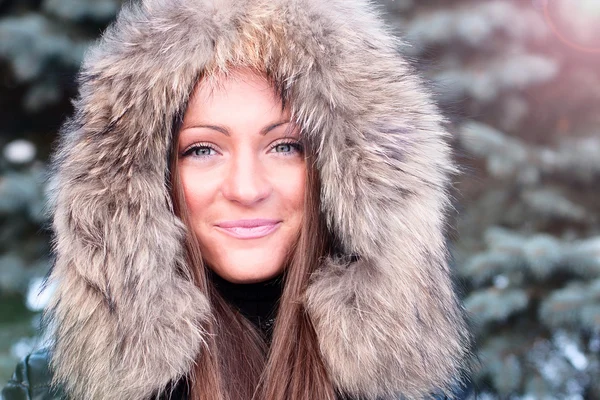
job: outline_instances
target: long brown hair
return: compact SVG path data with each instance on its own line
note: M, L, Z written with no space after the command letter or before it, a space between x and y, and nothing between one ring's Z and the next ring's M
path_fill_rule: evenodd
M312 272L318 267L321 257L330 250L331 241L319 210L320 184L317 170L309 146L304 145L307 170L303 223L296 243L289 251L283 275L283 289L273 330L272 343L268 346L263 336L251 322L235 309L218 293L208 276L208 268L202 259L199 244L192 230L179 175L177 146L180 121L174 124L173 150L170 159L170 191L175 212L188 228L185 246L189 273L198 288L206 294L212 307L212 318L204 327L207 332L207 344L197 356L195 365L188 378L191 400L334 400L335 393L321 357L315 331L303 305L302 300ZM272 85L285 105L285 96L278 89L279 85Z

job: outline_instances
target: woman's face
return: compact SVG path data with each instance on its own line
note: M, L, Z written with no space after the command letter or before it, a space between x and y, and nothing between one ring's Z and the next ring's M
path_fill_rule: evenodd
M266 79L248 70L239 70L222 79L213 89L201 84L197 86L190 100L179 135L178 146L178 167L193 230L200 244L202 254L209 267L224 279L236 283L248 283L266 280L282 272L287 253L298 238L303 215L306 167L302 148L299 142L299 131L293 127L288 110L282 110L281 102Z

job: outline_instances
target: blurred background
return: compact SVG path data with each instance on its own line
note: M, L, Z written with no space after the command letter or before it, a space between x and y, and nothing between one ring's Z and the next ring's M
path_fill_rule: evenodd
M385 16L394 31L408 43L400 49L427 78L446 116L463 173L456 181L456 229L450 233L458 286L472 320L480 366L473 378L477 399L600 399L600 155L600 0L379 0ZM52 261L44 207L47 160L61 122L73 111L69 100L76 94L74 80L86 48L98 37L120 8L121 0L0 0L0 387L6 383L19 359L41 343L37 333L40 312L47 300L47 292L40 291L44 277Z

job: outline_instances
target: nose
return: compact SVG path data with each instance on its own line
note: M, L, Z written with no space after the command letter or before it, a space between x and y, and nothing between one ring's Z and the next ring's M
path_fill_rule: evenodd
M228 170L227 175L222 187L222 192L225 198L231 201L250 206L261 201L269 196L272 191L272 187L269 181L265 167L256 156L246 153L232 157Z

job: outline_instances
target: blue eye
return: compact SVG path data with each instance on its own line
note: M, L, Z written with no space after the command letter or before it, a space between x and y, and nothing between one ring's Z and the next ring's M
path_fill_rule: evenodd
M276 151L279 152L289 152L293 150L291 144L287 143L283 143L275 146Z
M301 144L296 142L282 142L273 146L273 149L278 153L293 153L295 152L302 153L303 149Z
M183 157L190 156L201 157L199 158L208 157L214 154L215 150L213 147L206 145L194 145L186 150L182 155ZM210 152L212 151L213 153Z

